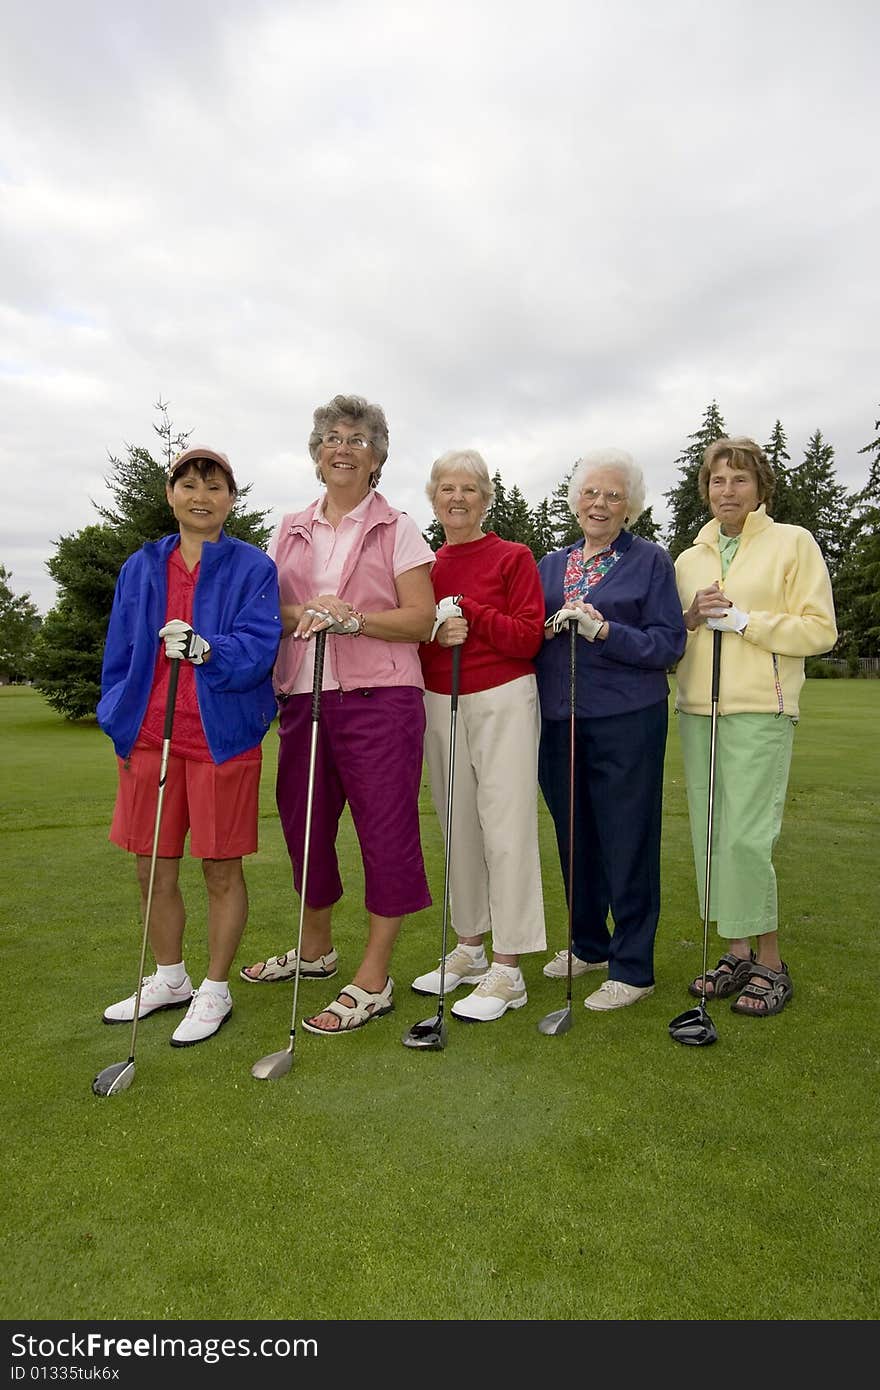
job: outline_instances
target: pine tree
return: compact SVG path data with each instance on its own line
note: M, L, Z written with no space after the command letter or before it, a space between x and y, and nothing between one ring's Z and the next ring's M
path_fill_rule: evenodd
M769 441L764 447L764 453L773 470L775 478L775 489L770 511L775 520L782 522L791 522L790 512L790 455L787 450L787 439L780 420L777 418Z
M524 496L518 486L514 485L508 496L507 521L507 529L508 533L504 538L531 547L533 540L532 512Z
M424 538L435 553L445 542L445 535L444 530L439 520L435 517L429 525L422 533Z
M669 503L672 518L667 537L668 548L673 559L692 543L701 526L710 518L710 512L700 498L697 479L704 452L708 445L726 434L725 425L714 399L706 410L699 430L687 437L692 441L679 456L676 462L680 470L680 480L664 495Z
M146 542L173 532L177 528L165 495L167 464L185 444L188 435L175 432L168 418L166 404L160 401L161 424L153 427L162 439L166 466L156 462L145 448L129 445L123 458L110 457L112 470L106 481L112 497L112 506L95 506L102 521L60 539L47 566L60 591L58 601L45 619L34 646L34 679L52 706L70 719L93 714L100 692L100 675L104 641L118 573L126 558ZM235 505L224 526L225 533L264 548L272 530L265 523L267 513L242 511L241 504L250 491L249 485L239 490Z
M582 534L580 526L569 505L568 494L570 480L574 469L574 464L554 490L549 500L549 513L554 535L555 548L561 548L572 544L581 539Z
M854 520L846 555L839 569L835 585L835 595L841 648L850 658L880 656L880 418L875 423L877 438L858 452L871 458L866 486L852 497Z
M41 624L40 615L29 594L15 595L11 586L12 574L0 563L0 682L17 682L27 680L31 672L34 643Z
M531 529L532 537L531 546L533 554L536 560L540 560L545 555L556 548L549 502L546 498L533 509L531 521Z
M492 478L494 493L493 501L486 514L484 521L484 531L494 531L499 537L506 539L509 526L509 511L507 495L500 473L497 469Z
M788 520L811 531L820 547L833 580L845 552L849 515L845 488L837 481L833 446L824 440L818 428L809 440L802 463L789 473L787 500Z
M649 506L627 529L633 534L657 543L662 543L660 525L654 520L652 506Z

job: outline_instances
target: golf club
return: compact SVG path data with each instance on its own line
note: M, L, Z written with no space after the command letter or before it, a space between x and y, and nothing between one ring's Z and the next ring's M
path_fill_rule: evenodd
M284 1050L267 1055L257 1060L251 1068L251 1074L257 1079L279 1079L290 1071L293 1063L304 917L305 911L311 836L311 827L325 647L326 633L323 629L318 631L315 637L314 670L311 719L311 736L307 788L302 875L300 889L300 908L290 1032L288 1045Z
M436 1015L415 1024L403 1035L402 1042L407 1047L426 1050L441 1050L445 1047L447 1032L443 1016L444 1012L448 915L450 880L451 835L457 713L460 683L461 645L452 647L451 695L450 710L450 742L446 809L444 889L442 919L439 995L438 1010Z
M570 641L569 676L569 833L568 894L568 946L566 1006L543 1017L537 1025L538 1031L546 1035L556 1036L566 1033L572 1027L572 964L573 940L574 853L575 787L575 722L576 700L576 675L578 624L576 619L570 619L568 624Z
M180 658L173 658L171 664L166 704L152 850L144 915L144 921L129 1056L127 1061L114 1064L103 1069L92 1081L92 1092L99 1096L111 1096L128 1089L133 1082L135 1071L135 1048L152 904L152 900L167 772L180 666Z
M701 993L699 1005L677 1016L667 1025L672 1039L685 1045L704 1046L714 1043L718 1038L716 1027L706 1011L706 975L707 971L712 851L715 787L718 706L722 631L713 630L713 643L711 705L706 858L703 930Z

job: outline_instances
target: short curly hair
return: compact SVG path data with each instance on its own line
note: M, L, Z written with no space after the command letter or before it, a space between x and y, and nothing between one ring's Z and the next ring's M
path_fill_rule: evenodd
M590 451L577 460L569 481L568 494L569 506L574 516L578 515L577 506L581 489L585 478L594 471L607 468L616 470L626 481L628 503L626 524L631 524L645 511L646 493L644 477L641 469L628 452L615 448L603 448Z
M705 505L709 507L708 482L714 465L719 462L727 462L732 468L749 472L756 478L759 503L764 503L769 515L776 484L774 472L761 447L749 437L723 437L711 443L704 451L703 460L698 475L698 487L700 496Z
M472 449L448 451L434 461L425 491L428 499L433 506L440 483L446 473L457 471L471 475L478 486L485 514L494 500L495 490L484 459L478 451Z
M318 462L318 454L324 434L343 419L349 419L369 436L377 463L370 476L370 486L376 488L389 450L389 432L386 418L382 407L356 395L346 395L338 394L328 404L315 408L313 419L313 428L309 438L309 452L315 463L315 471L319 481L324 481Z

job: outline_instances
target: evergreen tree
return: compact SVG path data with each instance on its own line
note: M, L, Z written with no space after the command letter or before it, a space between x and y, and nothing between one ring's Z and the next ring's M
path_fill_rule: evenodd
M787 499L788 521L810 530L820 547L833 580L846 550L849 512L845 488L837 481L833 446L824 440L818 428L809 440L802 463L789 473Z
M581 528L569 505L568 496L569 483L574 469L574 465L554 490L549 500L549 513L554 535L554 548L562 548L580 540L582 536Z
M30 677L34 644L41 625L40 615L29 594L15 595L11 587L12 573L0 563L0 681L17 682L26 680Z
M531 526L532 539L531 546L536 561L556 548L556 544L550 510L550 503L546 498L532 511Z
M494 490L494 496L493 501L486 514L484 521L484 531L494 531L499 537L506 539L509 527L508 518L509 509L506 491L499 470L492 475L492 483Z
M687 437L692 441L679 456L676 462L680 470L680 480L665 495L670 507L671 521L667 537L668 548L673 559L691 544L700 528L710 518L710 512L700 498L697 479L704 452L708 445L726 434L725 425L714 399L706 410L699 429Z
M835 582L835 598L840 636L840 648L850 657L880 656L880 418L874 424L879 436L858 452L871 458L866 486L851 499L854 511L853 533Z
M423 531L422 535L433 551L437 551L445 542L445 534L442 526L438 519L435 517L427 528Z
M780 420L777 418L769 441L764 447L764 452L773 470L775 477L775 486L774 495L770 510L774 519L780 522L790 522L790 456L787 450L787 439Z
M123 458L109 457L113 468L106 480L113 504L96 508L102 521L60 539L47 566L59 589L58 602L45 619L34 648L34 677L50 704L69 719L93 714L100 692L100 674L104 642L117 576L125 559L147 541L154 541L177 529L165 495L168 462L185 446L187 435L175 433L167 415L167 405L160 401L161 424L153 426L163 441L164 466L154 460L145 448L129 445ZM264 548L272 531L265 523L267 513L242 511L241 504L251 490L249 486L240 489L235 505L224 526L225 533Z
M658 523L654 520L652 506L649 506L634 523L626 528L633 534L657 543L662 543L661 529Z
M532 513L526 500L518 486L514 485L508 496L507 503L507 533L503 538L511 541L515 541L531 547L533 542Z

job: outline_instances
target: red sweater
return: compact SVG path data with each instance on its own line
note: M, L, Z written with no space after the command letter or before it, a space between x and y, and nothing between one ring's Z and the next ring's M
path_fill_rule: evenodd
M526 545L502 540L492 531L476 541L454 545L444 544L437 552L431 576L436 599L462 594L460 605L469 627L461 658L460 694L467 694L494 688L535 671L532 659L542 646L545 602L536 562ZM426 688L435 693L451 694L451 648L443 647L436 641L419 645Z

